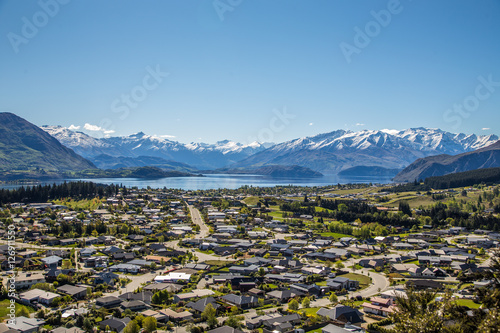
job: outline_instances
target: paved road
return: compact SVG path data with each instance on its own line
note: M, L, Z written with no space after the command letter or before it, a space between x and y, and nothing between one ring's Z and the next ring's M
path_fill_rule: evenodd
M198 239L207 237L209 234L209 229L207 225L204 222L198 209L191 205L188 205L192 221L196 224L200 226L200 232L194 236Z
M152 281L164 269L150 272L145 274L137 275L127 275L121 274L119 278L129 278L133 281L127 284L125 288L121 288L114 292L103 294L106 296L118 296L121 294L128 292L132 292L138 288L138 287L142 287L142 283L148 283Z
M193 223L194 223L200 226L200 232L194 235L194 239L201 239L209 236L209 228L204 222L198 209L191 205L188 206ZM227 256L228 257L221 256L217 256L196 251L192 253L198 257L198 262L202 262L208 260L215 260L230 261L234 260ZM190 248L179 247L179 240L173 240L175 241L164 242L165 246L184 252L193 250Z

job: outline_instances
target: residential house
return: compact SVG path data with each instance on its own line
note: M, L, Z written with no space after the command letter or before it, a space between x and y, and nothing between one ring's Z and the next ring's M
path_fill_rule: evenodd
M104 321L99 322L99 328L104 331L108 326L111 331L113 331L119 333L121 333L126 326L131 320L129 317L121 318L111 317L111 318L103 320Z
M153 283L143 287L144 292L145 291L157 292L159 291L166 290L172 293L176 293L181 290L182 290L183 286L178 284L170 283Z
M123 310L127 310L128 309L134 312L137 312L145 310L150 308L150 306L144 302L140 300L132 300L128 301L124 301L120 304L120 308Z
M165 309L157 311L161 314L168 316L172 321L177 322L189 320L193 320L193 315L191 312L187 311L177 312L171 309Z
M211 297L207 297L199 300L195 302L190 302L186 304L186 307L190 308L196 312L196 313L201 314L204 310L208 304L211 304L216 311L220 306L221 305L217 304L215 298Z
M110 266L109 269L112 272L117 271L131 273L138 273L140 270L140 266L132 264L115 264L117 265Z
M122 294L118 296L120 299L128 301L135 300L139 300L147 304L151 304L153 293L150 291L143 291L139 292L129 292Z
M70 296L75 299L82 299L86 297L87 292L87 288L67 284L57 288L57 291Z
M392 298L371 297L371 303L366 302L362 304L363 310L366 313L370 313L381 316L386 317L396 309L396 307Z
M327 279L327 286L331 288L333 290L341 290L343 289L348 290L355 289L359 288L359 281L353 280L351 280L347 278L339 276L336 277L332 279Z
M32 304L36 302L47 305L51 305L54 300L55 299L61 295L54 293L39 289L33 289L19 294L19 298L24 302Z
M119 307L123 300L115 296L105 296L96 299L96 305L99 307L107 308L107 309Z
M304 295L301 293L295 293L290 290L276 290L269 292L266 294L269 298L276 299L281 303L285 303L289 301L292 298Z
M9 320L6 325L9 329L15 332L26 333L34 333L38 331L45 323L45 321L41 319L33 318L29 318L22 316L18 316L20 317L15 317L13 321Z
M258 298L253 296L241 296L233 294L229 294L221 297L219 298L228 304L232 306L237 306L238 308L245 309L256 307L258 304Z
M349 324L344 324L344 328L333 324L329 324L327 325L321 329L321 333L362 333L366 332L363 328Z
M42 283L46 282L45 278L43 274L21 273L16 277L15 284L16 289L20 289L29 288L33 285L38 283Z
M207 333L244 333L244 332L238 329L228 326L224 325L225 326L219 327L218 328L211 330L205 332Z
M363 313L356 309L348 306L340 305L340 304L331 309L321 308L317 311L317 315L326 317L332 320L340 321L345 323L349 322L350 323L358 323L363 321Z
M100 272L89 277L94 280L93 281L93 285L95 286L100 284L104 284L104 283L110 286L113 286L119 279L119 275L115 274L116 273L109 272L105 271L107 272Z
M46 268L56 268L59 266L61 266L63 258L53 255L54 256L44 257L46 258L41 258L41 260L44 264Z
M96 253L97 251L93 248L84 248L80 250L80 256L83 257L89 257Z
M207 289L196 289L192 291L191 292L178 294L174 295L173 302L176 303L182 301L186 302L196 298L201 298L207 296L211 296L215 294L216 293L211 290Z
M324 290L319 286L315 284L311 284L309 285L305 284L301 284L295 283L297 284L292 284L290 285L290 289L293 293L297 294L310 295L320 296L323 295Z
M299 314L295 313L294 314L281 316L272 318L264 321L262 323L267 329L271 331L286 332L292 330L294 326L295 326L301 323L301 318Z
M179 272L171 272L166 275L160 275L155 277L154 280L156 282L164 282L162 283L169 282L175 283L178 282L187 282L191 279L191 274Z

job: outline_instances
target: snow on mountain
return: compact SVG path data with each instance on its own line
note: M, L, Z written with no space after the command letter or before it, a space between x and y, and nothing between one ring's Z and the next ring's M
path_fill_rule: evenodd
M194 143L184 144L162 136L150 135L140 132L127 136L115 137L95 138L80 132L76 132L60 126L43 126L42 129L49 133L63 144L88 159L93 160L100 155L108 155L114 157L131 157L148 156L157 157L189 164L201 169L208 169L224 167L266 149L265 145L255 142L248 144L243 144L228 140L220 141L214 144L200 143Z
M64 145L72 148L75 147L82 147L89 148L93 147L95 148L108 147L109 145L99 139L90 136L84 133L76 131L69 130L68 128L60 126L43 126L40 128L52 136L57 138L60 142L64 141Z
M316 171L327 173L335 173L356 166L373 166L394 169L402 169L417 159L428 156L442 154L454 155L482 148L494 143L499 139L496 135L482 136L450 133L439 129L417 128L413 128L405 130L364 130L356 132L343 130L339 130L310 137L303 137L275 145L240 162L236 163L233 167L254 167L269 164L296 165L309 167Z
M364 130L356 132L341 130L309 137L301 138L275 145L271 149L280 152L288 152L306 149L307 150L323 150L327 151L354 150L364 150L372 148L397 149L412 149L420 151L436 153L457 154L485 147L497 141L498 137L495 135L481 136L449 133L438 129L415 128L400 131L394 130Z
M228 140L219 141L214 144L192 142L187 144L174 141L167 137L150 135L140 132L128 136L103 138L97 139L80 132L75 132L61 126L46 126L42 128L65 145L84 157L94 161L98 155L108 155L114 157L130 157L134 158L148 156L185 163L201 169L212 169L230 166L237 167L254 167L268 164L297 165L311 168L319 172L333 173L355 166L375 166L396 169L402 169L417 159L428 156L442 154L455 155L485 147L497 141L497 135L478 136L474 134L455 134L438 129L422 128L412 128L404 130L367 130L357 131L339 130L310 137L304 137L273 145L255 142L244 144Z

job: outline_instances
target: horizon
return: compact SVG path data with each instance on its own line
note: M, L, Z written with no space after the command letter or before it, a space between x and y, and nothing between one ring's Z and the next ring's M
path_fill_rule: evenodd
M77 129L72 129L59 125L49 125L45 124L38 127L60 127L76 133L81 133L96 139L123 138L131 137L143 133L145 136L163 139L188 145L193 143L202 144L209 144L211 145L227 141L248 146L255 143L262 145L268 144L275 145L298 139L310 138L335 132L344 129L334 129L330 131L322 133L318 133L308 136L294 138L290 140L274 142L261 142L257 141L249 142L241 142L230 138L222 139L212 142L197 141L185 142L180 141L175 138L167 137L154 134L149 134L143 131L122 135L92 136L92 133L89 134ZM421 129L428 130L436 130L456 135L463 134L467 136L476 135L477 137L500 136L495 133L485 134L472 133L452 132L445 131L439 128L421 127L413 127L399 130L397 129L388 129L374 130L370 129L348 130L343 130L347 133L376 132L382 132L391 135L395 135L398 133L410 130L417 130Z
M203 142L212 143L230 138L235 142L282 142L341 129L357 132L363 128L374 130L423 127L441 129L449 133L500 134L500 45L497 32L500 28L500 2L492 0L478 2L449 0L438 2L399 0L360 1L355 3L321 0L312 4L304 0L288 1L234 1L230 4L223 0L110 3L91 1L33 0L23 2L8 0L0 3L0 71L1 111L12 112L37 125L56 124L78 130L93 137L124 136L143 131L181 142Z

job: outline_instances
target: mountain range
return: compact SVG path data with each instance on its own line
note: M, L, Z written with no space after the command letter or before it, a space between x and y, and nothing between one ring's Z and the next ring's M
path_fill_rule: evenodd
M468 171L473 170L500 167L500 141L497 142L484 148L469 152L452 156L445 154L418 159L408 166L394 177L394 180L398 182L407 182L424 179L435 176L442 176L448 174Z
M412 163L416 159L439 154L457 154L475 150L489 145L499 140L496 135L481 136L449 133L438 129L416 128L399 131L387 130L365 130L357 132L341 130L293 140L278 144L236 163L233 167L255 167L270 164L280 164L306 166L314 170L328 174L336 174L344 170L359 166L374 167L380 172L380 168L400 170Z
M104 138L93 138L81 132L76 132L60 126L43 126L42 128L57 139L64 145L71 148L100 167L122 167L125 162L127 166L162 165L170 165L174 170L194 171L188 167L209 170L221 168L236 169L257 169L265 166L278 165L307 167L315 171L327 174L334 174L360 166L364 166L367 173L372 168L379 174L384 172L393 176L416 160L430 156L443 154L454 155L469 152L486 147L498 141L497 135L455 134L438 129L414 128L399 131L395 130L367 130L357 131L339 130L310 137L300 138L273 145L257 143L243 144L228 140L220 141L214 144L198 143L185 144L162 137L147 135L142 132L128 136ZM158 158L153 164L145 159Z
M115 168L122 167L122 163L126 160L129 166L152 165L144 159L154 157L159 159L153 165L169 164L178 162L188 164L186 171L190 166L199 169L213 169L225 167L265 149L270 145L257 143L243 144L228 140L220 141L214 144L198 143L185 144L159 136L147 135L141 132L129 136L102 138L95 138L81 132L73 131L61 126L42 126L41 128L61 142L65 146L70 148L80 155L92 161L100 168L107 167Z

